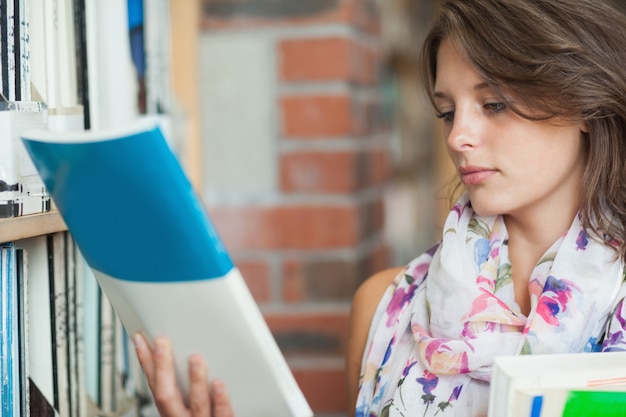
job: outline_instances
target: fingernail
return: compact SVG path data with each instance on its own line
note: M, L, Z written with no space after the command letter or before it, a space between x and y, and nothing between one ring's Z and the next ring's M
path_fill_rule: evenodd
M199 375L202 369L202 360L200 356L195 354L192 354L189 358L189 363L191 372L195 375Z
M159 337L154 340L154 353L159 355L164 353L166 351L167 347L167 343L164 339Z
M136 348L141 349L145 348L144 347L144 343L143 338L139 333L135 333L133 337L133 342Z
M225 388L224 383L220 380L214 380L212 384L213 391L215 395L222 395L224 392Z

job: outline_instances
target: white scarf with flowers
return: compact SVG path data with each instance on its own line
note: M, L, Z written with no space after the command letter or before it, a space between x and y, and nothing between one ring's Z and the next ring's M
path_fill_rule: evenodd
M533 271L530 279L531 311L527 318L515 303L508 251L507 231L502 217L480 217L474 214L467 196L463 196L452 209L445 223L442 242L410 263L396 278L381 300L374 318L363 358L356 417L414 416L486 416L492 363L495 356L540 353L560 353L605 350L626 350L626 307L620 302L613 316L609 316L618 299L624 296L624 269L622 263L614 260L615 250L589 238L576 217L570 228L545 254ZM610 332L606 332L607 317L611 319Z

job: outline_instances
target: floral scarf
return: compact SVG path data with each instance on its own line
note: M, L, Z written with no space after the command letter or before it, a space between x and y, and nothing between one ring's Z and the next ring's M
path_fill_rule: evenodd
M566 233L553 244L533 270L529 283L531 310L527 318L515 302L508 251L507 231L502 217L480 217L474 214L467 196L463 196L452 209L446 221L442 242L413 261L396 278L383 297L375 314L363 359L356 417L396 416L486 416L492 363L495 356L520 354L626 350L626 308L621 301L625 294L623 263L614 260L615 250L588 237L577 217Z

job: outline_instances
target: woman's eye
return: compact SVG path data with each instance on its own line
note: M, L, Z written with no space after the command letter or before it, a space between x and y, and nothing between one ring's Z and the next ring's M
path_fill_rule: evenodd
M437 114L437 118L439 118L443 120L445 124L449 124L453 122L454 117L454 113L453 111L450 111L446 112L442 112Z
M493 113L498 113L506 109L505 103L497 102L495 103L488 103L483 106L485 110L487 110Z

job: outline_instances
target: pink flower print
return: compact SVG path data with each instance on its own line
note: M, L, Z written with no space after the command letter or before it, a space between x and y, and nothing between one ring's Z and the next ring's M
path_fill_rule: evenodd
M398 316L404 307L412 298L416 289L417 285L413 284L406 288L397 288L393 295L391 300L388 305L386 311L387 317L386 325L389 329L396 321Z
M487 285L491 287L493 283L493 281L491 278L483 276L484 275L478 275L476 282L479 285Z
M551 275L547 279L544 287L544 291L539 300L537 308L537 312L543 319L547 323L553 326L558 326L560 322L558 321L557 315L567 310L567 303L572 296L572 290L573 284L566 280L560 280Z
M576 250L586 250L589 241L588 236L584 229L580 231L576 240Z
M461 217L461 214L464 208L460 203L456 203L451 210L451 211L456 213L459 218Z
M416 265L410 273L410 275L413 279L417 281L421 281L422 277L424 277L428 271L430 264L429 262L424 262Z
M425 361L429 363L431 369L436 369L439 374L461 374L469 372L468 356L466 351L456 352L448 344L448 340L444 339L431 339L427 343L424 355ZM473 350L472 346L469 342L465 342L468 348ZM423 338L422 342L426 342L427 339Z
M477 321L468 321L464 323L463 330L461 333L461 336L468 339L473 339L477 338L478 334L485 333L493 333L496 329L496 323L489 321L485 322Z
M517 316L502 300L486 289L480 288L481 294L473 300L471 309L464 317L465 322L462 337L469 339L474 339L478 333L493 332L497 329L501 331L516 331L524 325L524 321Z
M510 310L508 306L505 303L492 293L482 288L480 288L481 294L473 300L470 312L464 317L470 318L486 311L498 311L503 310L508 313ZM516 324L518 320L508 320L509 324Z

